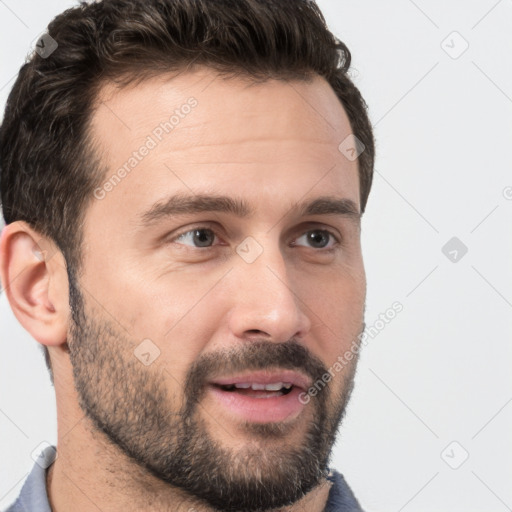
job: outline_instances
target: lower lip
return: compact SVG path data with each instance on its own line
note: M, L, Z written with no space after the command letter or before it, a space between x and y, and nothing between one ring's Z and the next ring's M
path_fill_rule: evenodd
M304 391L295 385L288 394L279 396L271 397L257 398L241 394L235 391L225 391L215 385L210 385L209 390L214 399L219 403L233 415L239 419L251 422L258 423L280 422L296 418L303 411L304 406L299 399L299 395Z

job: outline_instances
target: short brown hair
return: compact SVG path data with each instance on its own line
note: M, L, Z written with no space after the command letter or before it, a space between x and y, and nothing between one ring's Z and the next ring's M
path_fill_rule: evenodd
M86 209L93 196L93 191L102 181L106 173L94 148L89 127L95 100L102 85L111 80L122 86L170 71L178 71L193 65L207 66L226 76L245 76L255 80L308 80L314 73L324 77L332 87L347 113L353 133L364 145L365 149L358 157L361 211L364 211L372 183L374 159L374 139L365 101L348 75L351 59L349 49L330 32L318 7L313 0L104 0L91 3L83 2L59 15L48 25L48 33L58 45L51 55L34 52L23 66L9 95L0 132L0 199L6 224L19 220L25 221L45 237L52 239L63 253L69 271L77 272L81 265L82 228ZM48 350L44 347L46 361L53 381Z

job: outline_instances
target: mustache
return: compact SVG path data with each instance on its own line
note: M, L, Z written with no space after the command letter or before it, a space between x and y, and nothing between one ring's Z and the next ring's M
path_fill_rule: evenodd
M187 374L184 387L185 395L192 404L200 400L209 383L217 377L247 370L262 370L276 368L297 371L309 376L314 382L328 371L324 363L303 345L294 340L279 343L260 340L247 342L243 345L224 350L220 350L200 356L191 366Z

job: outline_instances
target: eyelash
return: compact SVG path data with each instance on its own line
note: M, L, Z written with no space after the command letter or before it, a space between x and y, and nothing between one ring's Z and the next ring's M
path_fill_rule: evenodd
M332 247L328 248L321 248L317 249L313 247L309 247L319 252L331 252L340 244L340 240L336 234L331 231L327 229L315 228L305 230L301 236L307 233L316 231L328 234L334 239L335 243ZM169 243L172 243L184 236L192 232L197 231L211 231L215 237L220 238L216 230L209 226L202 225L198 225L188 229L176 235L171 239L170 238ZM195 247L183 244L186 247L192 250L202 250L204 251L214 249L215 246L199 247Z

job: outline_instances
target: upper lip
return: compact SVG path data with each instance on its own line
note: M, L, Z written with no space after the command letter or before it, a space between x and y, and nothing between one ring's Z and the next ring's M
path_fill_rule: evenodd
M281 382L286 383L290 383L304 390L310 387L311 383L311 379L301 373L291 370L261 370L259 371L247 372L229 376L223 376L215 379L210 382L211 384L222 385L227 385L243 383L249 383L268 384Z

